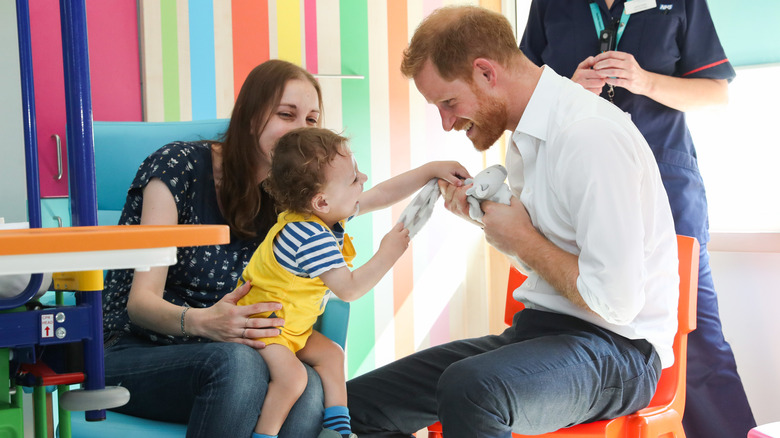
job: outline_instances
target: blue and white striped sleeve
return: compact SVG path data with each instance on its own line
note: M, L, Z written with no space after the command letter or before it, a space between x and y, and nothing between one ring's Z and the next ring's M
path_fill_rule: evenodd
M347 265L334 237L327 229L316 223L308 222L295 222L286 225L278 235L274 244L274 251L277 261L288 271L298 276L314 278L329 270Z

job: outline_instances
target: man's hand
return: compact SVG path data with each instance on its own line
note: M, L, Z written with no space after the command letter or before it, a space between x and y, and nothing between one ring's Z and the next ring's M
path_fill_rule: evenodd
M523 247L527 245L530 237L539 234L533 226L529 215L523 203L513 195L510 200L510 205L489 201L482 201L482 208L485 213L483 219L486 241L501 252L511 257L518 257L522 260Z
M447 209L456 215L472 223L482 227L482 224L472 219L469 214L469 205L466 199L466 191L471 185L456 186L440 179L438 182L440 191L444 200L444 204Z

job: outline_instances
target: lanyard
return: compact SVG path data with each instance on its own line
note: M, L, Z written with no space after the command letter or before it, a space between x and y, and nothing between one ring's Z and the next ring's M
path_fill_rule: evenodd
M594 23L596 30L597 38L601 38L601 33L605 28L602 16L601 11L595 0L590 0L590 7ZM617 28L615 50L618 45L630 17L631 16L625 12L625 5Z

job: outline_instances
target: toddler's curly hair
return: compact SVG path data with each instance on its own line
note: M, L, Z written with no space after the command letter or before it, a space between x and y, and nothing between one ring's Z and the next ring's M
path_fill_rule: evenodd
M282 136L278 141L271 155L272 159L271 170L264 182L266 190L273 196L280 211L288 210L303 214L309 214L313 212L310 202L315 195L320 192L325 184L325 166L329 165L337 155L349 156L348 139L328 129L313 127L306 127L293 130Z

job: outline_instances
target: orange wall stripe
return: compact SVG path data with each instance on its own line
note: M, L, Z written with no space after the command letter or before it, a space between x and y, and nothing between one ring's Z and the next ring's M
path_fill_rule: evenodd
M388 30L389 94L390 142L391 156L390 175L396 175L409 169L411 165L409 146L410 142L409 81L401 75L399 70L403 51L408 43L407 8L406 0L388 2ZM412 251L407 251L393 267L393 282L396 356L402 357L414 352L414 333L412 300L408 299L413 288L413 266ZM405 205L397 203L392 210L393 220L399 217Z
M232 0L233 66L234 97L236 98L246 77L255 66L269 59L268 6L267 0Z

